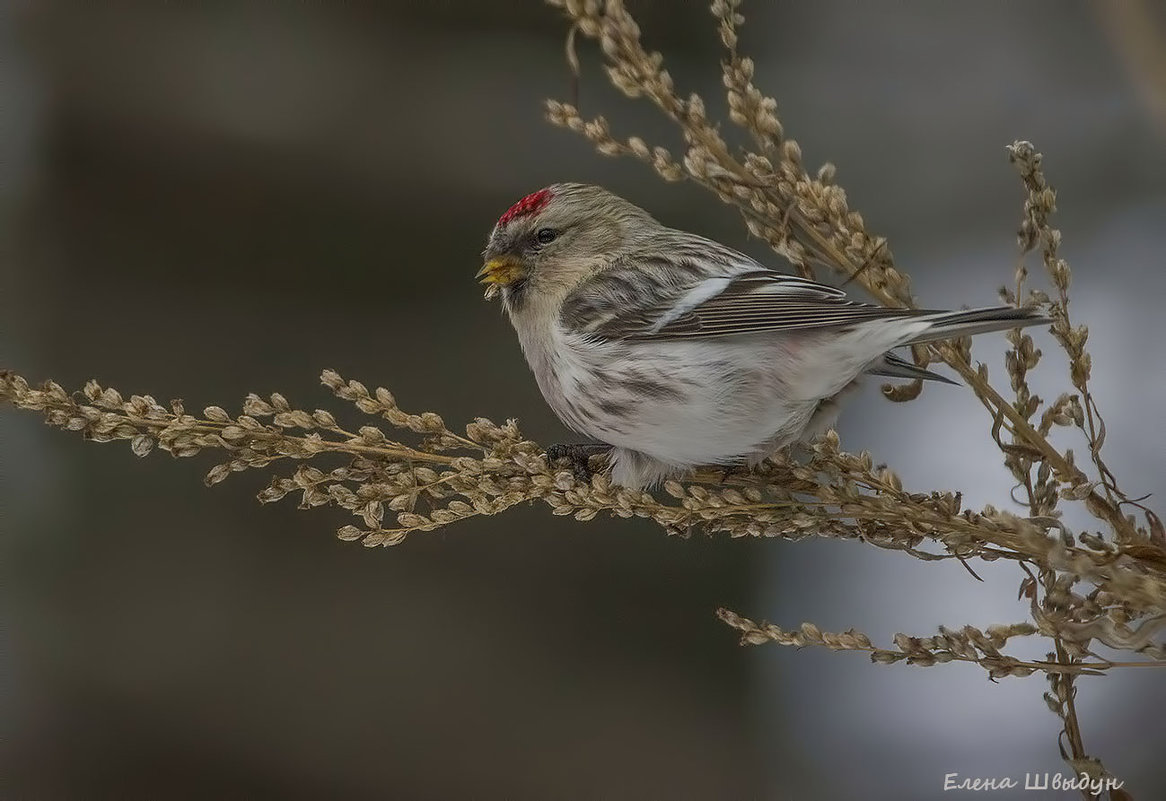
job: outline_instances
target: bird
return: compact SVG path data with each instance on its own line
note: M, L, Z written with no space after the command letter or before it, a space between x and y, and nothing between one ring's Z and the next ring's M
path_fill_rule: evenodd
M1005 306L953 311L883 307L851 299L839 288L768 267L741 252L697 234L664 226L640 207L597 185L559 182L524 196L505 211L490 231L479 276L489 299L499 296L542 395L558 418L569 428L593 441L548 448L548 459L568 457L584 479L588 455L607 450L612 483L633 490L648 489L704 466L752 467L786 447L807 441L834 425L840 401L865 374L956 383L891 353L898 347L1050 322L1035 309Z

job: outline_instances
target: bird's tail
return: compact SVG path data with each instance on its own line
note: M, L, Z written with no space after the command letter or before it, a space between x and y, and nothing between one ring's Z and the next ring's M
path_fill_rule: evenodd
M914 344L974 335L982 333L1050 323L1051 319L1042 315L1035 309L1002 306L959 311L935 312L931 317L923 318L931 322L931 326L904 344Z

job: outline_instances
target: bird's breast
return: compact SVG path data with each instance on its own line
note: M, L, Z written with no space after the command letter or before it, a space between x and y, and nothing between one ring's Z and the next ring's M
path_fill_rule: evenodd
M559 418L573 430L594 436L594 416L590 399L594 392L596 375L612 358L609 343L593 343L563 331L556 318L550 315L541 316L518 313L511 316L522 350L543 397Z

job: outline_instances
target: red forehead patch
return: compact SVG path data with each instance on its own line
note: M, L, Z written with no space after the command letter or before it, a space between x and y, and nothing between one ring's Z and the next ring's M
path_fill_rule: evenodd
M549 189L545 188L524 197L507 210L497 222L498 227L504 226L515 219L537 213L543 209L551 200L552 194Z

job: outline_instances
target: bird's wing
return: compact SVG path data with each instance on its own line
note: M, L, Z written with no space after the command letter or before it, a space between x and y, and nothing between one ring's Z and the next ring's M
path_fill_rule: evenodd
M769 270L728 248L716 254L720 259L738 255L742 261L711 266L691 259L627 257L584 283L569 296L563 306L562 321L566 328L598 339L645 340L700 338L752 333L842 327L869 320L920 315L918 310L892 309L849 300L841 290L806 279Z

